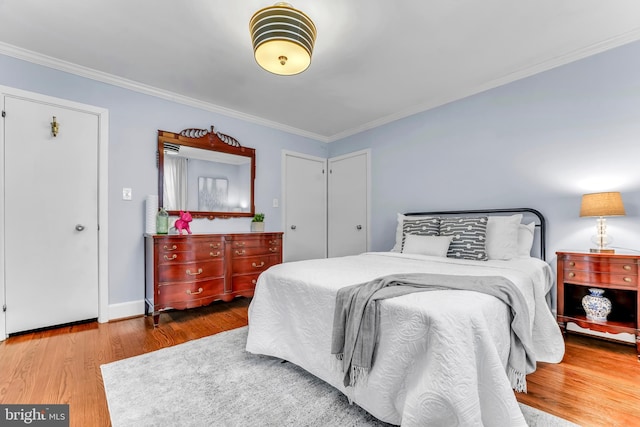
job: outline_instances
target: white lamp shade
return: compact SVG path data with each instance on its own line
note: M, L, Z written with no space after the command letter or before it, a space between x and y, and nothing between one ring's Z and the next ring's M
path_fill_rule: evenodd
M580 212L580 217L593 217L616 216L621 216L625 215L625 211L621 195L619 192L604 192L600 193L596 193L586 194L582 196L582 200Z
M311 58L305 49L295 43L285 40L272 40L261 44L255 51L255 58L257 63L266 70L275 74L284 75L293 75L298 74L307 69L311 62ZM287 58L286 61L279 58Z

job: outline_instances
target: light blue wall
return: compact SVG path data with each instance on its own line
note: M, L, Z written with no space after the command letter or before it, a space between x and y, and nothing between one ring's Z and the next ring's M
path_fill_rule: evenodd
M554 262L556 249L589 249L591 236L595 233L595 218L578 218L582 193L605 191L621 191L628 216L608 219L609 232L614 238L613 246L640 249L640 43L633 43L422 113L358 134L330 144L330 157L370 147L372 158L372 250L388 250L393 246L396 212L485 208L533 207L545 214L549 225L548 260Z
M325 144L269 128L157 98L0 55L0 84L106 108L110 111L109 190L109 280L111 304L142 300L144 278L142 236L144 229L144 196L157 193L157 172L155 164L156 131L213 126L257 150L256 209L266 213L268 230L282 230L280 209L271 207L272 198L281 198L281 151L285 149L326 158L370 147L372 155L372 250L389 250L393 244L396 212L428 210L526 206L540 209L547 217L549 228L548 259L553 262L556 249L587 249L596 224L593 218L578 218L581 193L600 191L622 191L628 216L609 219L609 230L618 246L640 250L640 125L640 43L634 43L616 49L329 144ZM247 219L200 221L191 224L194 231L245 231L249 228ZM122 187L133 187L133 201L121 200Z
M101 107L108 109L110 118L109 136L109 304L143 300L144 296L144 253L142 236L144 232L144 202L146 195L157 194L157 176L156 161L157 129L177 132L186 128L209 128L212 124L218 130L235 138L242 144L256 149L256 210L266 214L265 226L268 231L282 230L280 209L271 207L273 198L281 199L281 150L289 150L326 158L328 148L326 144L233 118L172 102L5 56L0 55L0 85L11 87ZM190 228L195 232L218 231L249 231L249 218L220 220L194 220ZM133 201L122 201L122 187L133 188Z

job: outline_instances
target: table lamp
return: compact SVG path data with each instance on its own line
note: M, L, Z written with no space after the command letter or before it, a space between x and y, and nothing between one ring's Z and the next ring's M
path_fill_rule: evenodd
M599 193L583 194L582 199L580 213L580 217L597 217L597 233L591 240L598 246L589 250L593 253L615 253L615 249L610 249L606 247L612 242L612 238L606 234L606 219L603 217L612 216L625 216L625 211L620 192L603 192Z

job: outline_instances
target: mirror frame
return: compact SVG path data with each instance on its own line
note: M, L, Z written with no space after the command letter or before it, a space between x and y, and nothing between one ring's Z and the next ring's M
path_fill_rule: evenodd
M158 130L157 162L158 170L158 191L159 207L163 207L164 183L164 144L167 143L236 155L250 158L251 164L250 168L251 174L251 188L249 212L228 212L206 211L189 211L193 218L206 218L210 219L219 218L246 217L253 217L255 214L254 195L255 185L255 149L241 146L237 140L231 136L219 133L214 131L214 125L210 130L202 129L185 129L178 134L162 130ZM173 210L168 211L168 213L175 216L179 215L179 211Z

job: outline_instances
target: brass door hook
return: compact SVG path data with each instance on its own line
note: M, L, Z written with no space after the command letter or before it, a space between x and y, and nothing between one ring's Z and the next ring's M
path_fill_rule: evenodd
M51 130L53 137L56 137L59 131L59 124L56 120L56 118L57 117L53 116L53 120L51 123Z

